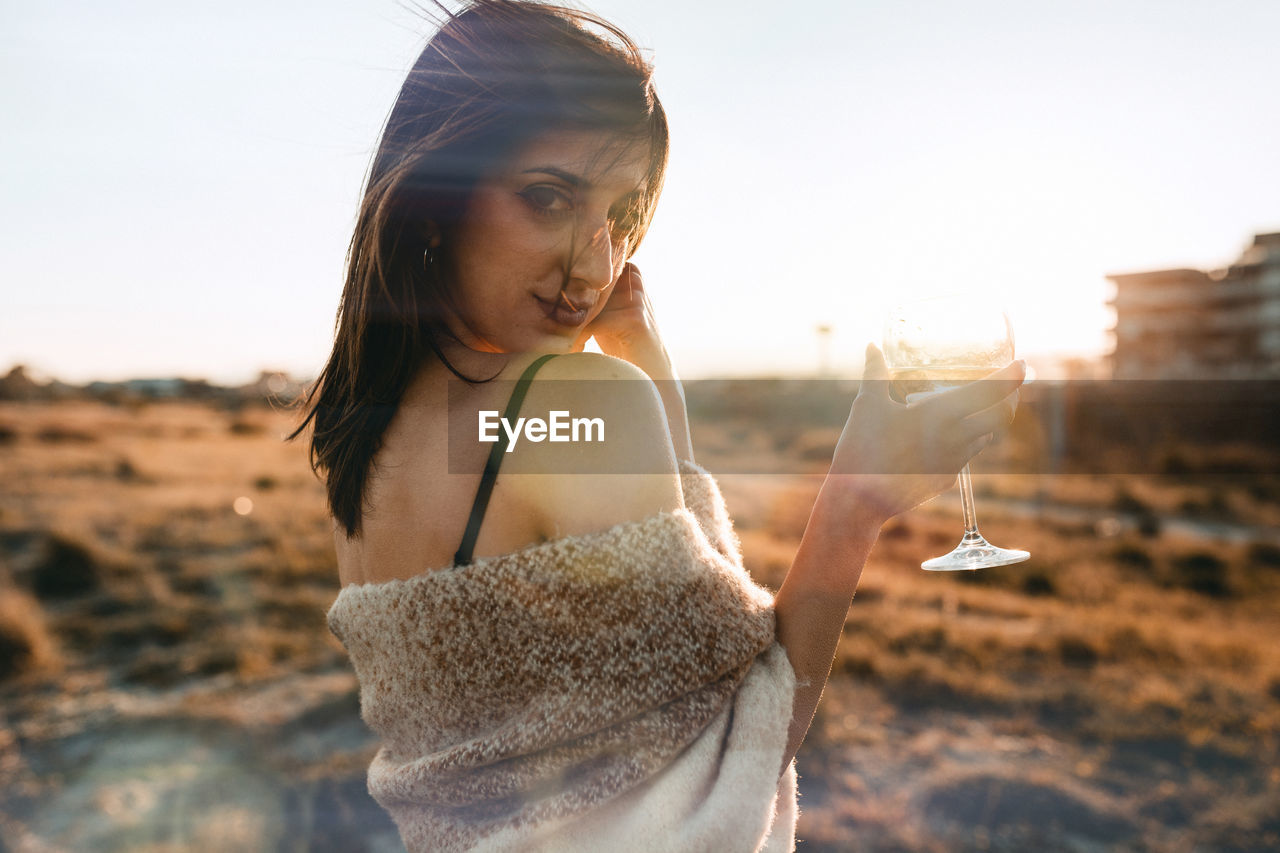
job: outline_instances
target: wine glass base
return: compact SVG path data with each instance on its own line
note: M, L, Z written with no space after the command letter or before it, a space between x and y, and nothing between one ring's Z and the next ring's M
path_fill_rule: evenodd
M1029 559L1029 552L1021 550L999 548L988 543L979 537L977 542L963 542L954 550L948 554L924 561L921 565L922 569L930 571L960 571L994 567L1018 563Z

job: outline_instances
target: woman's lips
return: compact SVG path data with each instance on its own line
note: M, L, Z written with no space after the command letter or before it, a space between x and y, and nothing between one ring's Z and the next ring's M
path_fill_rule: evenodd
M588 307L572 309L570 305L562 292L553 303L535 296L549 318L558 324L570 328L577 328L587 319Z

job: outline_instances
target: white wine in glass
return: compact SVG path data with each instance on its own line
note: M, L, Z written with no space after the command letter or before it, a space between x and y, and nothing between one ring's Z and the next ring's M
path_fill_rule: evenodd
M969 295L918 300L895 308L887 318L883 339L884 354L898 399L908 403L982 378L1012 362L1014 354L1013 332L1005 312ZM968 463L959 474L965 532L958 546L951 553L924 561L921 568L933 571L969 570L1012 564L1029 559L1030 552L997 547L987 542L978 530Z

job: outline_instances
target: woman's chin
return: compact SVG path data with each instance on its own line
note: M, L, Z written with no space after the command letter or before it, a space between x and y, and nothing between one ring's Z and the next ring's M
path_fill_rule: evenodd
M574 345L582 333L581 325L575 329L543 317L543 321L514 335L508 336L483 338L469 334L453 346L457 347L460 343L459 354L476 356L517 355L528 352L551 353L567 353L582 350Z

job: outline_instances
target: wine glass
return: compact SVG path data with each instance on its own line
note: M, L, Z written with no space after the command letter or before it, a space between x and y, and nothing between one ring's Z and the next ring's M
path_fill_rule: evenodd
M953 296L924 299L901 305L890 312L884 328L883 348L896 396L906 403L979 379L1012 362L1014 351L1013 331L1006 314L997 307L970 296ZM921 565L924 570L939 571L968 570L1012 564L1029 559L1028 551L999 548L987 542L978 530L972 493L970 469L966 463L959 476L965 531L959 544L951 553L924 561Z

